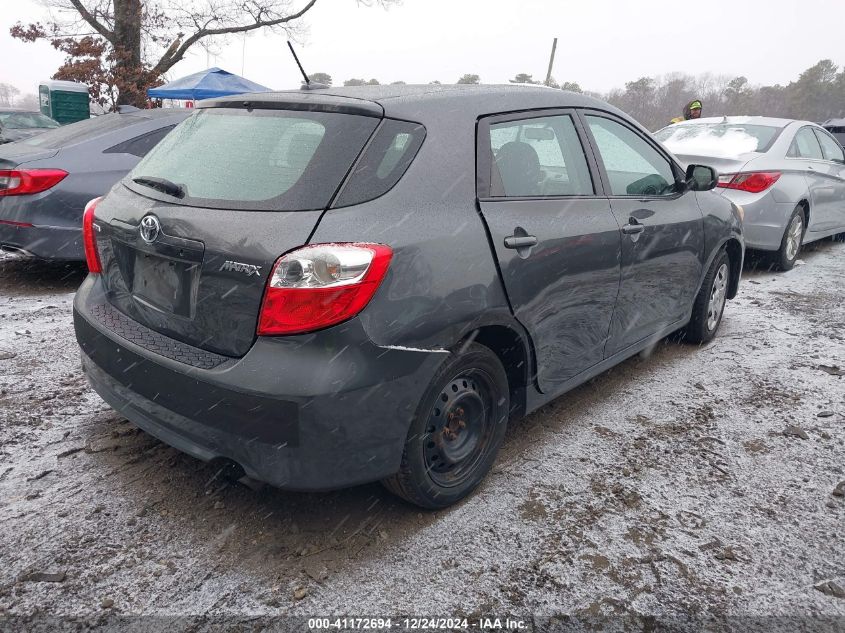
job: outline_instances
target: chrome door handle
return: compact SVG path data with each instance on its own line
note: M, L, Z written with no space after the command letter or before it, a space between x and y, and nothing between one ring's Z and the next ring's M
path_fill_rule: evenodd
M621 230L622 230L623 234L629 235L638 234L644 231L645 227L644 224L634 223L624 225Z
M511 249L517 249L535 246L538 242L536 236L527 235L523 236L519 235L512 235L504 238L504 247Z

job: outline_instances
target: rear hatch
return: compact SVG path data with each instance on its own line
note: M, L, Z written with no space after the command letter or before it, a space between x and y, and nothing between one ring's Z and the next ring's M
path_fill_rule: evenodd
M125 314L154 330L194 346L230 356L243 356L253 343L266 280L278 256L305 243L381 118L381 108L370 102L341 108L335 103L304 102L291 96L290 103L279 101L264 104L220 101L200 110L170 132L96 208L97 240L109 302Z

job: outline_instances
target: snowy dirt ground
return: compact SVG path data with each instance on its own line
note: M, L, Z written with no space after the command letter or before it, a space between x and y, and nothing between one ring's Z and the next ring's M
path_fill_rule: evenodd
M115 414L88 388L79 368L71 317L72 294L84 276L82 267L0 260L0 626L57 615L91 624L113 615L202 616L189 626L174 618L166 628L198 630L215 617L261 623L266 616L566 614L585 616L703 614L718 617L780 616L819 617L836 631L845 628L845 415L845 244L826 241L807 247L797 268L784 274L746 267L739 297L729 303L719 337L703 349L665 340L650 355L633 358L512 426L493 472L474 496L450 510L424 513L395 499L377 484L323 494L298 494L266 488L256 491L221 478L215 469L162 444Z

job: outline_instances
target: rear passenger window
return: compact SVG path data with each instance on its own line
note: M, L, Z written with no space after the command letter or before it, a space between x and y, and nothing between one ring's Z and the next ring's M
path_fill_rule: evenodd
M825 160L835 161L841 163L845 161L845 154L843 154L843 148L831 137L817 129L816 134L820 143L823 155Z
M377 198L391 189L405 173L416 155L425 137L425 129L421 124L385 119L356 165L334 206L339 207L355 205Z
M585 155L571 117L566 115L496 123L490 126L490 149L492 153L490 191L490 197L546 197L594 194L594 189Z
M143 157L165 137L176 125L171 125L137 137L128 140L104 150L104 153L126 153L134 155L138 157Z
M789 157L821 160L823 158L820 145L811 127L804 127L797 133L788 153Z

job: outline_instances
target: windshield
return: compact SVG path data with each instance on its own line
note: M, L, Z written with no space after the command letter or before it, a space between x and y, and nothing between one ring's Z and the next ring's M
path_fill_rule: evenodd
M124 183L133 190L152 197L167 196L167 191L180 191L180 203L192 206L264 210L301 210L325 208L378 123L376 118L336 113L259 109L249 111L245 109L214 108L197 112L179 125L136 166Z
M720 157L733 157L752 152L766 152L783 128L773 126L726 123L716 124L688 124L669 126L655 133L655 137L665 145L669 150L678 155L690 155Z
M0 127L12 129L24 129L55 128L60 127L58 123L52 119L38 112L0 112Z

